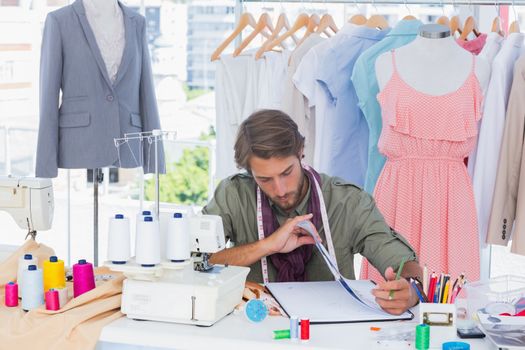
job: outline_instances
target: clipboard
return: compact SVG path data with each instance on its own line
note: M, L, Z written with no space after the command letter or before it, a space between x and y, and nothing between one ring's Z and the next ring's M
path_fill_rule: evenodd
M314 238L315 244L333 275L336 281L295 282L267 283L267 288L288 316L294 315L309 318L311 324L331 323L375 322L380 321L409 320L414 318L413 312L408 311L400 315L392 315L383 310L376 302L370 291L376 286L371 280L349 280L343 277L326 249L315 234L312 223L308 221L302 221L297 225L305 230Z
M358 301L337 281L318 281L314 282L278 282L266 284L267 288L274 298L281 306L283 310L289 317L293 315L303 318L309 318L311 324L354 323L361 322L375 322L405 320L410 320L414 318L413 312L408 311L400 315L391 315L379 308L374 309ZM366 280L346 280L350 287L360 293L368 293L376 286L373 282Z

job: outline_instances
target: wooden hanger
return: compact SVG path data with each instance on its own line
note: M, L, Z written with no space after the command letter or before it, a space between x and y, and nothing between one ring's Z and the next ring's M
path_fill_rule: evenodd
M269 51L271 50L276 46L281 44L286 39L294 34L302 28L307 27L310 20L310 18L307 14L303 13L302 13L300 14L299 14L293 26L286 32L282 35L271 42L269 43L265 49L265 51Z
M333 18L330 14L324 14L321 18L319 25L316 31L316 33L320 33L319 34L323 32L327 33L327 29L332 29L333 33L337 33L338 32L338 28ZM366 22L366 17L365 20Z
M500 35L500 36L504 36L504 32L502 29L500 16L496 16L492 21L491 32L494 32Z
M297 47L301 45L310 35L311 34L315 32L319 25L320 21L320 17L316 14L312 14L309 18L309 21L307 25L306 30L303 36L299 41L297 44Z
M351 16L349 20L347 21L350 23L361 26L361 25L365 25L367 21L367 19L364 15L360 14L356 14L352 16Z
M211 61L214 61L218 59L225 48L248 26L252 26L255 30L256 23L253 17L250 13L246 12L241 15L237 26L234 30L217 48L213 53L211 57Z
M438 18L436 22L438 24L443 25L447 27L449 27L450 22L448 17L443 15Z
M287 17L285 13L281 13L278 18L277 22L271 34L258 50L255 55L255 59L260 59L266 50L267 46L277 38L280 32L284 29L289 30L290 26ZM292 34L292 38L296 44L299 40Z
M461 27L461 23L459 17L460 16L455 15L450 18L450 22L449 24L451 35L454 36L457 31L461 36L462 32Z
M509 27L509 33L520 33L520 29L519 22L515 20L515 21L512 22Z
M402 20L417 20L417 18L415 16L411 15L407 15L403 17Z
M473 33L477 36L479 36L479 32L477 32L476 28L476 24L475 20L473 16L469 16L466 20L462 31L459 39L462 40L467 40L469 33Z
M365 25L370 28L377 28L382 30L383 29L388 28L389 24L385 17L381 15L373 15L368 18L368 19Z
M258 34L262 34L264 30L268 29L272 33L274 29L270 16L266 13L263 13L259 18L255 28L249 36L245 38L239 46L235 50L233 54L234 57L237 57L249 44Z

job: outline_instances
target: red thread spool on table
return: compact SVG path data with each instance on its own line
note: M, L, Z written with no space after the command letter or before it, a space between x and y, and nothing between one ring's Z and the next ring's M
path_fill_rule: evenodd
M46 310L53 310L55 311L60 309L59 296L58 291L53 289L49 289L45 294L45 300Z
M9 282L9 283L5 285L5 305L8 307L14 307L18 306L18 284L13 282Z
M308 319L301 319L300 323L301 325L301 341L308 341L310 338L310 320Z

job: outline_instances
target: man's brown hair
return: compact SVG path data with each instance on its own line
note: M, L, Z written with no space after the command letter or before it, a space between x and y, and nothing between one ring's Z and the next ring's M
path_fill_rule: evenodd
M235 155L235 161L238 168L243 168L250 172L249 160L253 156L265 159L268 159L273 157L282 158L294 155L300 157L304 146L304 137L300 134L297 124L285 113L279 110L259 110L251 115L245 120L241 124L238 131L234 147Z

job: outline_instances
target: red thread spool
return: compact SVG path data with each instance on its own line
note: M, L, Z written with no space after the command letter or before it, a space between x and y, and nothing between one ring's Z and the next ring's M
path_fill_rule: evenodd
M60 309L59 296L59 294L57 290L51 289L45 293L45 300L46 310L53 310L55 311Z
M9 283L5 285L5 305L8 307L14 307L18 306L18 284L13 282L9 282Z
M310 338L310 320L308 319L301 319L300 323L301 325L301 340L304 341L308 341Z

